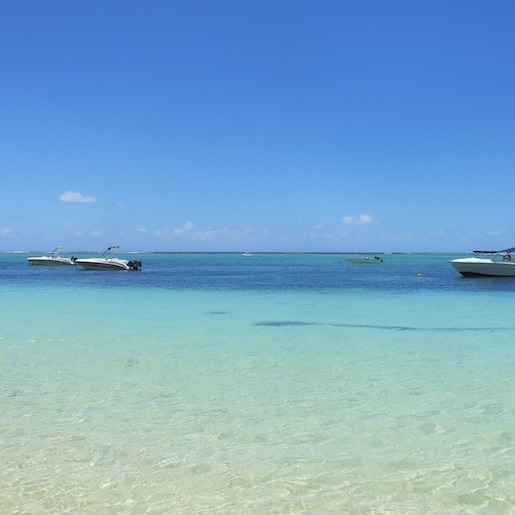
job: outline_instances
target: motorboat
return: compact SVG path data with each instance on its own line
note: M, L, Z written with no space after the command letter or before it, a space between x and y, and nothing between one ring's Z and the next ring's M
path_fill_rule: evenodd
M58 246L51 254L47 256L32 257L26 258L30 265L41 266L60 266L75 265L76 259L73 255L70 259L59 255L63 248L62 246Z
M474 250L473 253L479 255L490 255L490 258L471 257L467 258L461 258L450 260L450 264L464 277L477 276L515 277L515 260L512 260L512 255L515 251L515 247L498 251L480 250Z
M137 271L141 270L141 261L137 260L132 261L118 258L114 256L113 250L119 248L119 246L110 246L103 252L101 257L95 258L76 259L75 263L81 266L86 270L95 270L106 271L126 270Z
M355 256L351 257L346 257L346 260L354 264L378 264L383 263L383 259L377 256L370 257L368 256Z

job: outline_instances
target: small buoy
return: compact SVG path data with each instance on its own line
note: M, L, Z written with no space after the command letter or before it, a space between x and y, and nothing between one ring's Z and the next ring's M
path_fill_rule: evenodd
M417 277L421 277L421 276L420 272L418 275L417 273Z

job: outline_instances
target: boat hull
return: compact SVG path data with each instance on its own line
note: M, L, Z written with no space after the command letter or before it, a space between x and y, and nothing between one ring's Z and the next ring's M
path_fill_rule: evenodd
M372 257L364 256L360 256L362 257L347 257L346 260L354 264L379 264L383 263L383 259L380 258L376 256Z
M27 259L30 265L37 266L66 266L75 265L75 262L71 259L66 258L40 257L32 257Z
M76 264L82 267L86 270L108 271L131 270L141 270L141 263L124 260L116 258L89 258L87 259L77 259Z
M465 258L461 259L454 259L449 262L463 277L485 276L490 277L515 277L515 262L509 261L495 261L491 259L469 258Z
M124 264L121 260L103 259L78 259L76 262L77 265L82 266L86 270L103 270L111 271L124 270L128 270L129 268L125 262Z

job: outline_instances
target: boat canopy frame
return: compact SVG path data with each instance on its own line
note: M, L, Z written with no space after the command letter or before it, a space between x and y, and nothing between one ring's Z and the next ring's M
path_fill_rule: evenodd
M511 248L510 248L502 250L473 250L473 253L478 254L496 254L507 255L511 254L515 252L515 247Z
M106 253L110 252L111 256L115 256L114 255L113 249L119 249L119 248L118 244L117 246L111 246L106 249L102 254L103 257L106 257Z

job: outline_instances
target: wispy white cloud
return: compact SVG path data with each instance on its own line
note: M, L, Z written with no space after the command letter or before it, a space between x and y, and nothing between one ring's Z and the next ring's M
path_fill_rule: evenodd
M83 235L83 231L70 222L67 222L64 224L64 228L70 233L76 236L81 236Z
M136 228L126 228L121 231L120 234L123 238L142 237L140 236L147 235L149 232L146 228L142 227L138 227ZM156 235L154 231L154 236L158 236Z
M197 240L210 240L216 238L229 238L234 237L235 232L234 231L224 227L220 228L215 228L199 229L195 224L189 221L181 228L174 229L173 235L177 237L184 237Z
M266 237L269 232L267 228L261 229L257 229L250 227L243 228L217 227L200 227L191 221L187 221L183 226L172 229L166 228L159 228L151 230L140 228L135 230L142 235L146 234L155 238L167 240L181 240L202 241L215 240L237 242L241 243L242 239L249 238L253 239Z
M190 235L194 233L196 228L195 224L194 224L190 221L188 221L182 228L178 228L174 229L173 233L175 236L179 236Z
M83 196L80 192L66 191L60 195L59 199L61 202L82 203L91 203L96 202L96 198L89 196Z
M167 228L160 228L159 229L155 229L152 233L154 237L161 238L168 237L170 234L170 230Z
M377 223L377 221L373 219L374 218L370 215L366 214L362 214L358 217L352 216L345 216L341 222L345 225L351 225L349 224L358 225L365 225L373 223Z

